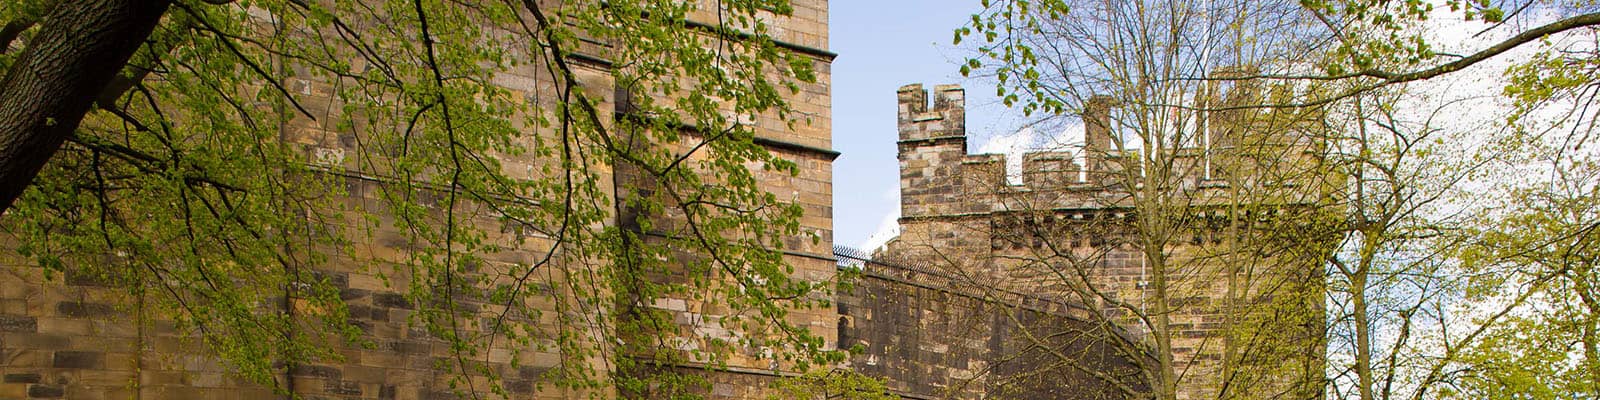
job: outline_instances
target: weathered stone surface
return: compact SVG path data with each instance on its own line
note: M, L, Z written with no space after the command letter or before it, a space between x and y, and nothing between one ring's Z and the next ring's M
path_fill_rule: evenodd
M840 348L861 350L849 361L849 368L871 376L885 378L892 391L913 398L990 399L1119 399L1131 397L1122 395L1110 384L1085 373L1059 369L1049 370L1050 379L1030 379L1027 375L1039 371L1041 363L1050 363L1050 351L1079 355L1083 367L1135 376L1138 370L1103 341L1122 339L1099 331L1092 323L1081 320L1081 310L1059 302L1021 309L1009 309L984 298L981 290L963 291L948 277L883 263L867 263L851 291L838 297ZM1027 339L1029 334L1040 335L1047 332L1059 338L1049 343L1036 343ZM1141 380L1134 377L1118 383L1142 389L1148 386Z
M296 376L316 377L331 380L338 380L342 375L341 370L335 366L315 365L296 365L291 371L291 375Z
M348 396L360 396L362 391L359 383L347 381L328 381L325 386L324 391L329 394Z
M60 398L65 395L65 391L64 387L57 385L46 385L36 384L34 385L30 385L28 391L28 396L32 398Z
M34 317L18 315L0 314L0 332L37 332L37 319Z
M412 306L408 300L402 295L395 293L380 293L373 296L373 305L380 307L407 309L411 309Z
M82 351L57 351L54 356L54 361L52 366L56 368L79 369L95 369L104 368L105 364L105 354L100 352Z
M3 381L6 383L41 383L41 375L37 373L9 373L4 375Z
M61 302L57 303L57 311L61 316L77 318L85 318L102 317L112 315L115 311L113 306L109 304L70 301L72 302Z

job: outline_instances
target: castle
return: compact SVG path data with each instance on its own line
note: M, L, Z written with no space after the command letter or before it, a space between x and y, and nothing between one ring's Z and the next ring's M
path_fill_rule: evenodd
M1041 388L1036 381L1006 384L1053 394L1018 398L1135 398L1149 395L1165 377L1177 398L1317 398L1322 370L1320 259L1329 250L1313 221L1323 221L1326 182L1309 170L1317 158L1313 143L1297 133L1305 118L1245 109L1216 112L1194 134L1208 136L1174 148L1128 148L1117 131L1144 121L1114 119L1116 101L1104 96L1089 98L1081 115L1085 126L1084 147L1024 153L1018 182L1007 177L1005 154L968 154L963 90L959 87L908 85L898 90L901 232L875 258L939 277L935 286L963 291L968 298L1014 307L1005 323L964 332L991 339L1004 336L1016 349L989 357L1030 360L1028 368L1058 386ZM980 376L987 365L960 362L947 376ZM992 382L1016 380L997 373L989 379L989 395L1010 393ZM1237 101L1255 90L1245 85L1217 96Z
M848 268L861 274L850 290L838 292L831 308L796 310L787 317L823 339L825 348L858 350L841 366L885 381L892 393L908 399L981 398L1072 399L1139 398L1153 390L1148 368L1160 357L1147 346L1151 333L1132 321L1133 315L1103 300L1139 298L1147 285L1142 254L1121 238L1132 209L1108 178L1131 167L1109 147L1107 127L1090 123L1088 163L1080 168L1068 153L1036 153L1025 156L1023 188L1006 184L1002 157L966 154L963 90L950 86L935 87L931 104L921 86L912 85L899 91L899 138L904 232L884 253ZM9 258L0 275L0 398L147 399L279 399L284 397L238 377L197 339L168 322L149 319L144 301L91 276L47 277L40 267ZM452 399L451 372L437 367L450 349L408 321L416 308L378 271L337 265L319 273L330 278L371 347L339 347L340 362L284 366L272 377L298 396L322 399ZM832 128L826 0L793 0L794 14L770 19L777 44L814 62L819 81L785 98L811 117L811 123L789 127L779 121L757 121L756 143L798 166L797 175L760 174L761 186L770 192L788 194L804 211L799 228L824 240L790 240L782 261L807 281L828 281L840 273L840 252L832 249ZM1245 322L1223 319L1215 306L1223 283L1206 281L1176 289L1191 307L1171 312L1172 355L1189 375L1180 391L1186 399L1219 394L1220 381L1236 382L1247 390L1282 386L1282 380L1223 379L1265 359L1302 361L1306 364L1281 368L1319 371L1314 342L1306 354L1232 354ZM514 361L507 342L486 349L485 363L497 369L512 398L561 399L640 395L621 388L569 389L546 384L561 363L605 363L595 357L539 348ZM727 367L712 372L704 395L716 399L761 399L771 382L790 373L753 352L731 355ZM668 315L685 340L672 344L688 352L737 335L712 321L729 312L725 306L692 298L661 298L651 308ZM571 59L583 85L609 94L599 106L625 118L628 100L606 72L613 66L597 53ZM297 119L287 137L317 154L343 155L352 145L328 122ZM1073 283L1049 277L1063 254L1078 254L1097 265L1085 279L1111 292L1099 302L1072 295ZM312 112L324 116L339 106L327 81L293 80L293 90L307 94ZM400 232L380 231L361 250L379 259L405 253ZM498 77L496 82L517 93L533 91L552 78L527 71ZM604 179L618 197L647 183L619 164ZM352 202L375 202L381 179L350 179ZM528 260L526 251L486 255L483 270ZM531 168L541 162L525 155L505 159L506 164ZM496 305L468 298L459 307L472 313ZM1068 246L1065 252L1040 257L1045 241ZM1200 249L1216 243L1209 234L1181 245ZM616 339L598 328L586 334L598 344ZM630 220L620 212L608 218L606 226L627 226ZM1220 181L1194 179L1194 186L1220 190ZM554 316L535 321L540 328L564 322ZM1085 111L1086 120L1101 118L1109 108ZM305 311L285 298L283 312ZM559 275L541 282L546 288L562 284ZM694 370L696 364L653 366ZM600 369L622 375L649 371ZM552 298L550 308L570 306Z

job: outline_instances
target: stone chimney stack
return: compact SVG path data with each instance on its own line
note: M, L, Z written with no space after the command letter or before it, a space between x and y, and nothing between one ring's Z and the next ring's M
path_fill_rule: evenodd
M1248 105L1260 101L1260 84L1254 80L1241 79L1259 74L1254 67L1236 67L1219 68L1211 77L1224 84L1213 83L1211 90L1215 106L1224 108ZM1225 109L1225 110L1212 112L1208 132L1208 142L1212 150L1233 148L1237 143L1241 130L1246 128L1247 121L1257 110L1247 109Z
M965 127L964 90L957 85L939 85L934 88L930 105L930 95L920 83L902 86L898 91L898 145L901 177L902 217L933 215L948 212L949 208L961 204L960 168L967 151L967 140Z
M1110 170L1108 165L1111 152L1115 150L1112 138L1112 128L1114 123L1111 119L1110 112L1116 100L1108 96L1098 95L1092 97L1086 102L1082 116L1085 127L1085 135L1086 169L1092 176ZM1090 181L1096 180L1091 177Z

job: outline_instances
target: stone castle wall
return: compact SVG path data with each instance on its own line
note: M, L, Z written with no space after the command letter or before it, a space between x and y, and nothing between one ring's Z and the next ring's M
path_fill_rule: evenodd
M0 398L141 399L289 399L241 378L194 335L159 317L161 308L130 292L128 283L77 275L47 276L45 270L22 259L8 246L0 272ZM487 392L489 381L476 372L461 373L447 344L420 327L414 319L416 308L406 297L410 276L384 262L408 256L405 235L386 226L375 231L369 241L354 243L362 260L335 259L307 275L331 281L349 307L350 319L371 347L329 342L342 361L278 366L269 378L302 399L453 399L451 379L464 375L479 392ZM773 118L754 119L758 144L799 166L798 175L775 174L760 176L763 187L803 206L802 231L822 237L821 244L792 237L784 259L802 279L823 281L833 277L831 163L838 154L831 149L831 63L834 55L828 51L827 0L794 0L792 16L765 15L782 47L812 59L818 79L787 99L810 122L791 125ZM476 356L501 377L505 392L517 399L569 399L618 396L614 389L574 390L556 388L549 373L562 364L589 363L605 374L608 361L598 356L565 354L546 340L523 346L501 340ZM290 122L283 137L331 165L356 165L356 142L329 117L343 106L330 87L336 83L299 76L285 83L317 119L300 117ZM555 332L561 325L608 316L605 305L575 304L562 291L571 278L561 268L546 268L528 287L541 294L529 307L545 311L529 323L536 331ZM766 381L780 375L765 361L735 357L732 371L713 376L710 398L755 398ZM606 94L597 108L621 113L603 49L587 49L571 60L581 85L591 93ZM486 255L475 273L494 274L510 264L529 265L554 244L546 237L511 237L509 233L486 240L520 244L515 251ZM553 78L539 65L528 65L497 75L494 81L516 97L537 101L535 94L555 86ZM654 307L677 316L682 331L718 335L706 322L727 309L665 298ZM386 183L380 178L355 176L348 178L349 203L382 208L378 190ZM833 343L837 318L833 309L795 311L790 317ZM489 323L502 307L471 296L461 296L456 307L468 320ZM290 316L318 314L287 295L262 306ZM500 159L508 171L535 171L547 161L528 155ZM628 177L615 174L612 165L592 165L615 198ZM613 333L599 327L583 332L584 339L606 349ZM692 24L716 24L714 12L691 15ZM312 341L328 339L307 331L287 333ZM474 222L496 227L501 222L486 217ZM480 331L480 324L464 324L465 332ZM612 215L606 226L624 223Z
M838 297L840 347L857 352L846 366L852 370L885 380L892 392L909 399L1119 399L1137 397L1091 374L1104 374L1138 394L1146 390L1135 366L1116 352L1109 341L1127 340L1117 328L1097 324L1085 316L1091 311L1075 305L1012 292L998 291L966 285L963 280L923 268L881 261L870 261L854 266L860 273L851 290ZM1092 367L1093 371L1048 367L1063 364L1063 358Z

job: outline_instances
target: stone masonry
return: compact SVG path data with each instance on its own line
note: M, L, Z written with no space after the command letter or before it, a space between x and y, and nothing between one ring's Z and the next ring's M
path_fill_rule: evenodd
M1004 190L1003 158L967 155L962 89L950 85L934 88L931 105L920 85L899 91L899 140L905 233L875 260L844 272L860 276L833 300L836 307L796 311L790 318L826 339L826 347L856 351L843 367L885 380L894 393L908 399L1115 399L1136 397L1150 389L1141 369L1153 355L1136 349L1149 335L1120 315L1112 307L1060 294L1069 286L1023 263L1052 240L1096 257L1091 279L1126 299L1138 299L1142 287L1140 253L1120 241L1130 209L1099 179L1126 166L1091 126L1090 147L1104 154L1080 169L1071 153L1035 153L1024 157L1025 180L1036 188L1023 197ZM51 277L7 251L0 277L0 399L289 399L234 375L199 339L157 316L145 299L95 276L70 273ZM342 362L285 366L272 378L302 399L450 399L451 370L440 367L450 353L446 345L408 321L416 308L402 295L407 277L401 272L360 268L355 260L338 260L317 275L334 283L370 347L336 346ZM824 282L839 273L832 245L832 140L827 0L793 0L794 15L767 19L782 47L811 58L819 80L787 98L811 123L788 127L784 121L757 119L757 143L800 166L798 175L761 176L763 187L804 207L801 228L822 238L819 244L797 238L786 245L785 260L801 278ZM1178 359L1196 370L1184 397L1197 399L1216 392L1213 376L1248 363L1227 361L1232 337L1214 311L1216 285L1196 285L1191 308L1174 313ZM616 390L573 391L553 387L547 373L560 364L601 362L552 350L524 352L520 368L511 368L509 344L498 344L485 354L514 399L612 398L631 394ZM727 370L711 374L710 399L760 399L770 381L786 374L766 361L736 354ZM726 339L727 330L706 322L727 311L718 304L663 298L652 307L673 315L679 331L692 333L681 345L692 349L695 340ZM284 136L314 154L343 155L351 144L328 120L296 119ZM594 93L618 93L602 53L573 58L579 81ZM308 95L313 114L326 115L340 107L327 82L293 78L290 89ZM405 256L403 234L380 230L357 248L375 261ZM553 79L532 66L496 77L497 83L521 95L550 86ZM533 242L526 251L486 255L481 272L531 260L550 240L521 238ZM349 202L378 205L381 180L350 178ZM638 184L623 166L603 166L612 193L622 193ZM541 329L555 329L555 311L569 306L552 293L543 305L553 315L533 322ZM268 305L288 314L316 312L291 298ZM526 157L501 160L511 168L534 169L542 160ZM626 99L608 96L600 106L624 117ZM496 305L463 300L461 312L486 313ZM553 291L568 278L555 273L535 285ZM1215 243L1206 235L1185 246L1201 249ZM587 332L596 343L613 339L608 331ZM715 14L701 13L690 19L715 22ZM1052 234L1017 234L1052 226ZM607 225L625 225L626 216L613 216ZM1103 107L1086 113L1091 119L1106 112ZM1037 182L1066 183L1055 190ZM662 367L695 370L696 364Z
M47 276L43 269L20 259L7 245L0 277L0 399L290 399L234 375L200 339L159 318L145 299L90 275ZM384 260L406 257L406 240L402 232L380 229L367 241L355 244L364 261L336 259L316 275L334 283L368 346L335 345L341 362L283 366L271 378L302 399L452 399L450 379L459 373L448 368L449 347L409 320L417 308L404 297L408 278L404 271L386 270ZM818 83L801 85L786 100L810 122L791 125L771 117L754 120L758 144L799 166L798 175L774 174L760 177L765 189L804 207L801 229L824 240L790 240L785 259L803 279L824 280L833 277L831 164L838 153L831 149L831 54L828 49L828 1L794 0L791 16L763 15L780 47L812 60ZM617 397L616 390L606 388L584 391L557 388L547 373L562 363L599 363L605 360L561 353L558 349L523 349L519 368L511 368L511 344L501 341L482 356L503 380L507 394L516 399L568 399ZM331 118L299 118L291 122L283 137L333 165L354 165L354 142ZM763 361L735 357L729 370L711 378L710 398L756 398L767 381L782 374ZM597 107L619 116L627 111L619 106L604 49L587 48L568 60L581 84L590 92L607 95ZM326 117L344 106L330 89L335 82L299 77L285 82L313 115ZM542 66L528 65L497 75L493 81L519 98L538 99L532 93L551 90L554 80ZM524 240L521 250L487 255L478 270L489 274L509 264L534 262L553 243L547 238L488 237L488 240ZM654 305L662 311L679 314L684 331L717 335L705 322L726 309L666 298ZM832 309L796 311L790 316L833 343L837 318ZM349 203L379 205L382 180L358 177L348 179ZM559 309L574 309L553 292L535 305L549 312L533 323L536 329L554 331ZM536 171L543 161L530 154L500 160L509 171ZM530 285L536 290L557 291L568 277L555 272ZM462 298L459 312L491 315L496 305ZM284 300L263 306L288 314L311 313L300 301ZM608 165L597 165L611 194L622 192L614 184L625 184ZM715 25L717 13L702 11L689 17L694 23ZM611 340L609 331L593 330L584 335L601 346ZM468 378L480 388L488 387L480 375ZM622 223L622 217L612 215L608 227ZM490 217L480 223L497 224Z
M1136 366L1113 348L1128 339L1125 332L1106 329L1087 316L1094 311L1069 303L1021 293L1000 291L971 285L961 277L881 258L849 264L846 268L860 271L852 289L837 298L839 346L856 352L847 367L866 375L883 379L892 392L908 399L1132 399L1115 385L1122 384L1135 393L1146 391ZM1094 372L1063 367L1062 358L1070 358L1076 365L1091 366ZM1041 340L1030 335L1048 331L1053 337ZM1095 374L1112 377L1111 381L1099 380Z
M1319 253L1279 251L1302 237L1278 237L1283 232L1304 230L1299 217L1315 217L1320 199L1303 178L1272 174L1298 166L1281 160L1310 160L1308 146L1291 138L1294 125L1272 120L1269 114L1219 113L1205 132L1209 143L1240 143L1243 131L1264 138L1254 154L1237 145L1172 149L1158 158L1114 147L1115 103L1107 97L1090 98L1082 115L1086 126L1085 147L1024 154L1019 182L1008 181L1004 154L968 155L963 89L945 84L927 91L919 84L899 89L899 151L902 205L901 234L873 258L946 278L909 280L925 287L968 292L968 298L1006 306L1055 302L1086 308L1083 313L1048 313L1056 322L1014 325L1007 335L991 329L988 340L1006 336L1014 343L989 349L988 358L1030 358L1023 349L1055 346L1051 335L1097 337L1091 347L1108 353L1074 359L1060 355L1030 366L1064 376L1092 371L1116 371L1107 365L1131 365L1149 371L1154 368L1152 329L1161 318L1168 321L1179 399L1315 397L1314 382L1321 372ZM1120 391L1127 397L1142 397L1153 378L1114 373L1089 374L1068 387L1093 389L1059 397L1011 396L1017 398L1096 398ZM1169 312L1154 314L1151 252L1144 251L1138 226L1160 227L1167 246L1159 252L1171 281L1165 293ZM989 384L989 397L970 393L960 398L995 398L994 380L968 368L939 376ZM1150 205L1162 205L1167 213L1155 223L1137 219ZM1170 161L1170 177L1145 168L1149 158ZM961 302L951 301L924 308L924 320ZM943 318L973 318L971 311L951 310ZM867 327L853 307L842 314ZM972 364L957 357L939 368ZM960 324L979 327L989 314ZM905 301L924 301L925 296L897 296ZM1032 314L1048 309L1022 307Z

